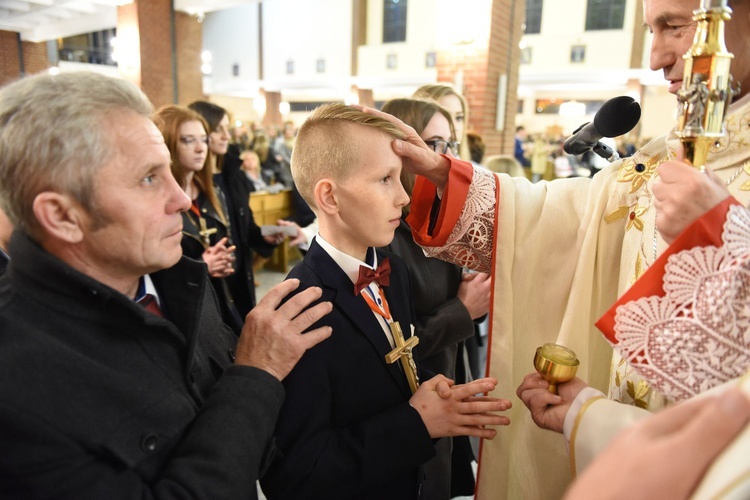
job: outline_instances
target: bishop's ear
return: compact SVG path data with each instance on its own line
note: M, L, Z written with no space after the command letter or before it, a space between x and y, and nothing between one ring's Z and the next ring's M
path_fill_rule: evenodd
M50 237L72 243L79 243L84 238L84 225L89 216L79 202L69 195L55 192L46 191L37 195L33 203L33 210L36 218L43 231Z
M332 215L339 211L339 201L337 195L337 186L335 182L329 179L324 178L317 182L314 188L315 201L319 209L325 214Z

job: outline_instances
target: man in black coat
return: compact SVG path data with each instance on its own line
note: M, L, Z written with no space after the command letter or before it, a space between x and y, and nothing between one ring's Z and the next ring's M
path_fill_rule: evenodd
M328 328L301 333L331 309L328 303L298 314L320 296L320 289L300 294L279 307L282 299L299 285L290 280L272 289L249 316L239 339L223 324L204 264L181 257L181 213L190 203L170 173L168 149L150 118L153 109L143 94L127 82L91 73L56 75L40 74L0 89L0 203L17 229L9 244L10 264L0 283L0 487L3 497L72 499L103 498L256 498L256 482L272 450L271 439L284 394L281 382L305 351L329 335Z
M9 259L7 252L8 244L13 227L3 210L0 207L0 277L5 273Z

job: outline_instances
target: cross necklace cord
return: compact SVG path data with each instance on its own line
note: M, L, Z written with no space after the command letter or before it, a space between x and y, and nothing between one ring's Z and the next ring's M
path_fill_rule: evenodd
M383 305L382 309L367 293L360 293L372 311L377 314L383 317L388 324L396 347L385 356L386 363L391 364L400 359L404 372L406 376L413 395L419 387L419 380L412 350L419 342L419 338L413 335L407 340L405 340L399 322L393 321L388 304L383 292L382 287L379 287L379 294ZM366 290L371 291L367 287Z

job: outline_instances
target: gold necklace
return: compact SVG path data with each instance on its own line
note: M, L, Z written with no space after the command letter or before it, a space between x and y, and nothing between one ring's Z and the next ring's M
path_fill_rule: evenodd
M750 165L750 161L748 161L738 167L737 171L724 183L727 187L739 176L746 166Z

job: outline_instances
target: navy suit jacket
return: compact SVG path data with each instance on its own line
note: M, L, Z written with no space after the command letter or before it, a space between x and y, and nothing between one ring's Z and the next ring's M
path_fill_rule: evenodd
M269 500L285 498L413 499L418 497L421 471L419 466L434 456L434 445L419 414L408 402L411 394L406 377L398 364L387 365L384 358L391 348L379 322L362 297L354 295L352 281L317 243L313 242L303 261L292 270L289 277L300 279L299 292L313 286L323 289L321 300L333 302L333 311L313 327L328 325L333 329L331 337L308 351L284 382L286 397L276 429L276 438L280 454L260 483ZM399 258L389 254L392 268L390 284L384 291L394 319L400 322L406 338L411 335L412 313L407 269ZM378 262L387 255L378 252Z

